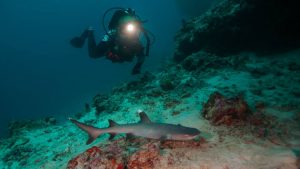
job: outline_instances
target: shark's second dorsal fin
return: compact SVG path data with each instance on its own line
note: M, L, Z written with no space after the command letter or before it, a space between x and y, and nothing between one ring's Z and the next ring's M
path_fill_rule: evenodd
M140 123L151 123L151 121L147 115L144 111L140 111L142 112L139 112L140 119L141 119Z
M112 120L109 119L108 121L109 123L109 127L119 126L118 125L118 124Z

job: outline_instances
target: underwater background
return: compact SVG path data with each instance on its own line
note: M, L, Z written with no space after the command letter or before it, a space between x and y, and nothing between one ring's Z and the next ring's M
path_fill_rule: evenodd
M49 169L56 168L79 169L98 169L102 168L117 169L243 169L300 169L300 14L296 0L151 0L144 1L130 0L91 0L87 1L69 0L36 1L0 0L0 7L0 144L0 169L34 168ZM86 44L82 49L75 49L69 44L72 38L79 35L89 26L94 27L97 43L101 40L105 32L101 24L103 12L113 7L133 8L142 19L147 21L144 25L155 37L155 42L150 48L150 56L146 58L140 75L130 75L135 62L116 64L104 58L94 59L89 58ZM111 12L105 22L108 23Z
M154 71L161 67L167 59L172 57L174 46L173 37L181 24L181 20L196 13L188 13L187 9L189 4L185 3L184 9L180 7L183 1L176 2L171 0L161 1L146 1L142 3L133 0L99 1L95 0L86 2L78 1L23 1L13 0L15 1L2 0L0 3L0 19L1 23L0 32L0 68L1 76L0 90L1 122L0 124L1 136L7 134L7 125L10 120L29 119L34 119L46 116L53 116L64 119L71 113L81 110L85 103L90 101L93 96L97 93L107 93L116 85L134 78L130 73L133 63L117 64L113 64L109 61L105 59L94 60L89 58L86 48L79 50L75 49L69 44L69 40L75 36L79 35L83 30L89 26L95 27L98 41L103 37L104 31L101 25L101 19L103 14L108 8L115 7L129 7L134 8L141 17L149 22L144 25L156 35L156 42L151 49L151 54L144 66L145 70ZM203 12L209 8L210 1L204 1L198 4L204 4L199 13Z

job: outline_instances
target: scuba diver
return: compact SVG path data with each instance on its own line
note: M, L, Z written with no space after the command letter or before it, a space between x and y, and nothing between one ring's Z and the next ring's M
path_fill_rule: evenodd
M94 29L90 27L83 32L80 37L73 38L70 42L73 47L78 48L82 48L87 38L88 41L88 53L91 58L99 58L105 56L114 63L132 62L135 57L138 59L135 65L132 70L133 75L140 73L142 64L144 63L145 57L149 55L150 39L148 31L146 31L142 24L144 23L137 14L136 16L134 9L128 8L109 8L104 14L102 23L106 34L97 46L94 33ZM107 29L104 22L106 14L111 11L115 9L115 11L110 21ZM146 40L146 44L145 48L142 42L141 35L144 35L144 39Z

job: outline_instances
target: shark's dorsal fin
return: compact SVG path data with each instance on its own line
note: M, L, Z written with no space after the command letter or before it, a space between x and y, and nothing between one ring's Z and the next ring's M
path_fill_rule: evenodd
M143 112L139 112L140 119L141 119L140 123L151 123L151 121L145 112L141 111Z
M119 126L118 125L118 124L112 120L109 119L108 122L109 120L109 127Z

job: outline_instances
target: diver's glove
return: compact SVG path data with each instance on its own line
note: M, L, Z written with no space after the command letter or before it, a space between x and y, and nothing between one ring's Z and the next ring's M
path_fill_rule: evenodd
M84 44L87 37L89 36L93 36L94 28L90 27L88 27L81 35L80 37L74 37L74 38L70 40L70 43L73 47L78 48L82 48Z

